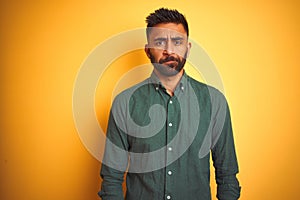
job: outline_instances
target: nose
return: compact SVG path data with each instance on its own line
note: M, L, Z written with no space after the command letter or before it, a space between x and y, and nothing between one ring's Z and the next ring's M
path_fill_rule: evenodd
M166 54L170 54L174 53L174 48L172 44L173 43L169 41L168 40L164 49L164 53Z

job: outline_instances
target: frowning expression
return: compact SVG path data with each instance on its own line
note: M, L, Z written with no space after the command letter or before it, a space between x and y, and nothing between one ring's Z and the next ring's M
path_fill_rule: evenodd
M182 24L168 23L162 23L151 28L150 33L148 36L148 43L145 47L145 51L147 55L150 59L156 71L165 76L173 76L182 71L186 61L187 56L192 45L188 41L187 34Z

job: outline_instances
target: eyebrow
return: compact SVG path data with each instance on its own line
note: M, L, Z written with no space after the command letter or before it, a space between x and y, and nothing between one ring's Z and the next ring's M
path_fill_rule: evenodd
M155 38L154 41L166 41L168 39L165 37L157 37L159 38Z
M178 37L171 37L171 40L174 40L172 41L177 40L184 40L184 38L182 37L176 36Z
M167 37L157 37L159 38L155 38L154 41L166 41L167 39ZM184 40L184 38L182 37L176 36L178 37L171 37L171 39L172 41L177 40Z

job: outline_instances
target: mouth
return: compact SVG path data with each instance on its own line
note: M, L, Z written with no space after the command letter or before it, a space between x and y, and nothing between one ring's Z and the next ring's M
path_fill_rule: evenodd
M175 67L173 66L177 65L177 61L165 61L167 62L162 63L171 67Z

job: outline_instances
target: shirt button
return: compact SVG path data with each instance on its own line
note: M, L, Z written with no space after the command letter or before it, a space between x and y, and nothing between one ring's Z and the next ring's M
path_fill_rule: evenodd
M168 150L171 151L172 151L172 147L168 147Z
M172 123L169 123L169 127L172 127Z
M169 200L171 199L171 196L169 195L165 197Z
M171 105L173 103L171 99L169 102Z
M168 171L168 175L172 175L172 171Z
M159 89L159 87L154 88L158 91Z

